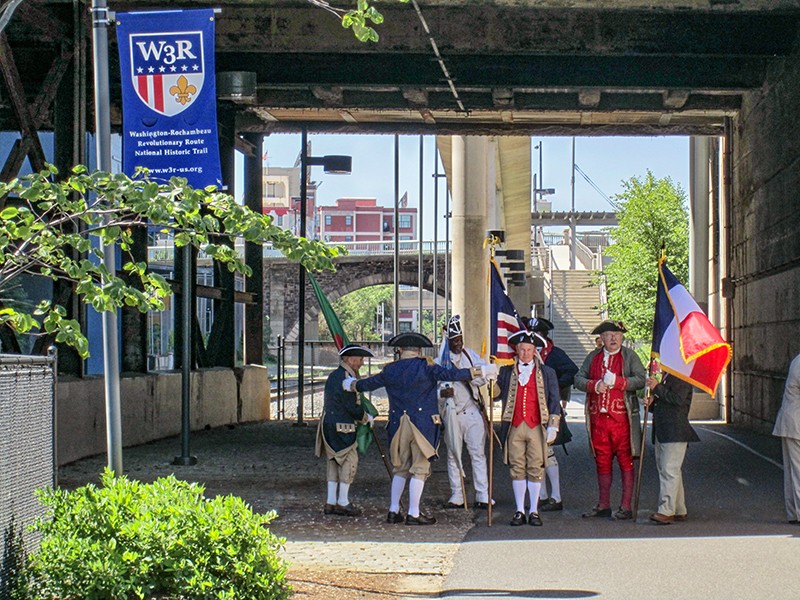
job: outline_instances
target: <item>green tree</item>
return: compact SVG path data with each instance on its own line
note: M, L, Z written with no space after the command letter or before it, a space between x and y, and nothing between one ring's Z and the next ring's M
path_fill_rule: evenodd
M607 307L610 318L623 320L628 330L627 338L637 344L649 343L652 337L656 287L658 274L657 264L663 245L671 271L682 281L687 280L689 247L687 198L685 192L669 178L656 179L649 170L643 180L635 176L623 183L623 192L616 196L619 226L610 230L612 243L605 253L614 260L604 270L608 291Z
M232 197L211 187L193 190L183 178L173 178L164 184L151 180L145 170L133 177L88 170L80 165L66 178L58 179L56 168L49 164L47 170L0 184L0 198L6 198L0 206L0 298L11 296L7 292L21 276L28 275L68 281L81 301L101 312L131 306L143 312L164 309L164 299L173 292L164 278L147 270L147 263L134 261L131 253L134 229L149 227L172 233L175 247L193 246L226 265L229 270L249 274L250 270L234 248L226 243L236 238L258 243L270 243L287 257L300 262L311 270L333 269L332 259L344 250L296 236L272 223L272 218L237 204ZM62 306L44 300L34 308L18 304L0 306L0 324L20 333L39 331L75 348L83 357L88 356L88 341L75 320L68 319ZM119 247L127 261L121 267L127 279L104 269L102 247Z
M372 5L366 0L356 0L356 8L350 10L346 10L332 7L326 2L320 2L317 0L307 0L313 4L321 7L341 18L342 26L351 29L358 40L364 42L377 42L379 38L377 33L371 24L377 25L382 24L384 19L382 14ZM396 0L403 3L407 3L411 0Z
M387 314L390 314L392 302L393 292L391 285L380 285L360 289L343 296L332 303L333 308L341 323L344 330L351 340L381 340L380 332L375 330L377 310L378 305L382 302L386 303ZM325 339L333 339L323 319L320 326L320 337L325 336Z

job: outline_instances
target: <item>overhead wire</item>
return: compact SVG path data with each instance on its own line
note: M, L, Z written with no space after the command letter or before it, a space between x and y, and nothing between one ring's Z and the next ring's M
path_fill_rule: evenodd
M573 164L574 168L597 193L613 208L618 211L618 203L614 202L607 194L605 194L593 180L576 164Z

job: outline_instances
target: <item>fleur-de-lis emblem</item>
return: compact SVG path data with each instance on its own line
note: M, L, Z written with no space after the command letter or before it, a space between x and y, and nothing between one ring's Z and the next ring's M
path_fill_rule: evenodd
M197 93L197 88L193 85L189 84L187 78L182 75L178 79L177 84L170 87L169 94L175 96L175 100L180 104L185 105L191 101L193 95Z

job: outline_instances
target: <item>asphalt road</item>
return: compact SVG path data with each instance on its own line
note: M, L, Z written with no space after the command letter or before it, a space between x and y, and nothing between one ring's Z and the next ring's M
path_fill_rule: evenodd
M458 547L440 597L454 599L498 598L511 599L540 598L655 598L800 599L800 527L787 524L783 504L779 440L738 430L719 424L694 424L702 442L691 444L683 467L689 520L664 526L653 524L646 517L657 508L658 484L652 445L647 446L637 522L581 518L581 514L596 503L596 487L593 462L582 423L573 422L574 440L568 445L569 455L557 450L561 471L564 511L543 513L544 527L511 527L507 524L515 509L507 467L496 462L493 493L497 503L492 526L477 522ZM619 503L620 488L619 472L615 471L612 506ZM580 406L573 406L572 414L578 418Z

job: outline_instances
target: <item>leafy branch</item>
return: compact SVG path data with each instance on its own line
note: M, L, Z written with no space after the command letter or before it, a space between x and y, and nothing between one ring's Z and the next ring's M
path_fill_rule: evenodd
M0 197L8 198L0 213L0 295L4 296L19 276L28 275L69 282L82 302L101 312L128 306L143 312L164 309L164 299L173 294L168 282L159 274L148 271L146 262L136 261L133 252L135 230L145 228L172 235L175 248L192 246L227 266L230 271L250 275L251 271L231 243L238 238L258 244L269 243L290 259L300 262L310 270L333 270L333 259L345 251L340 247L329 247L319 242L296 236L274 224L271 217L250 210L215 188L194 189L182 178L173 178L164 184L151 180L146 170L139 171L134 177L89 170L78 165L66 179L57 180L58 170L49 164L46 170L0 185ZM88 343L77 321L67 318L63 307L46 300L32 309L6 304L0 305L0 326L7 326L19 333L39 332L54 335L56 341L71 345L84 357L88 356ZM122 274L108 272L103 262L105 247L118 247L124 256Z
M360 42L376 42L380 39L377 32L371 25L373 24L378 25L382 24L384 20L383 16L373 5L369 4L368 0L357 0L356 8L349 10L342 9L331 6L327 0L307 0L313 5L321 8L333 14L338 18L341 18L342 27L352 29L355 36ZM397 0L400 2L407 3L411 0Z

